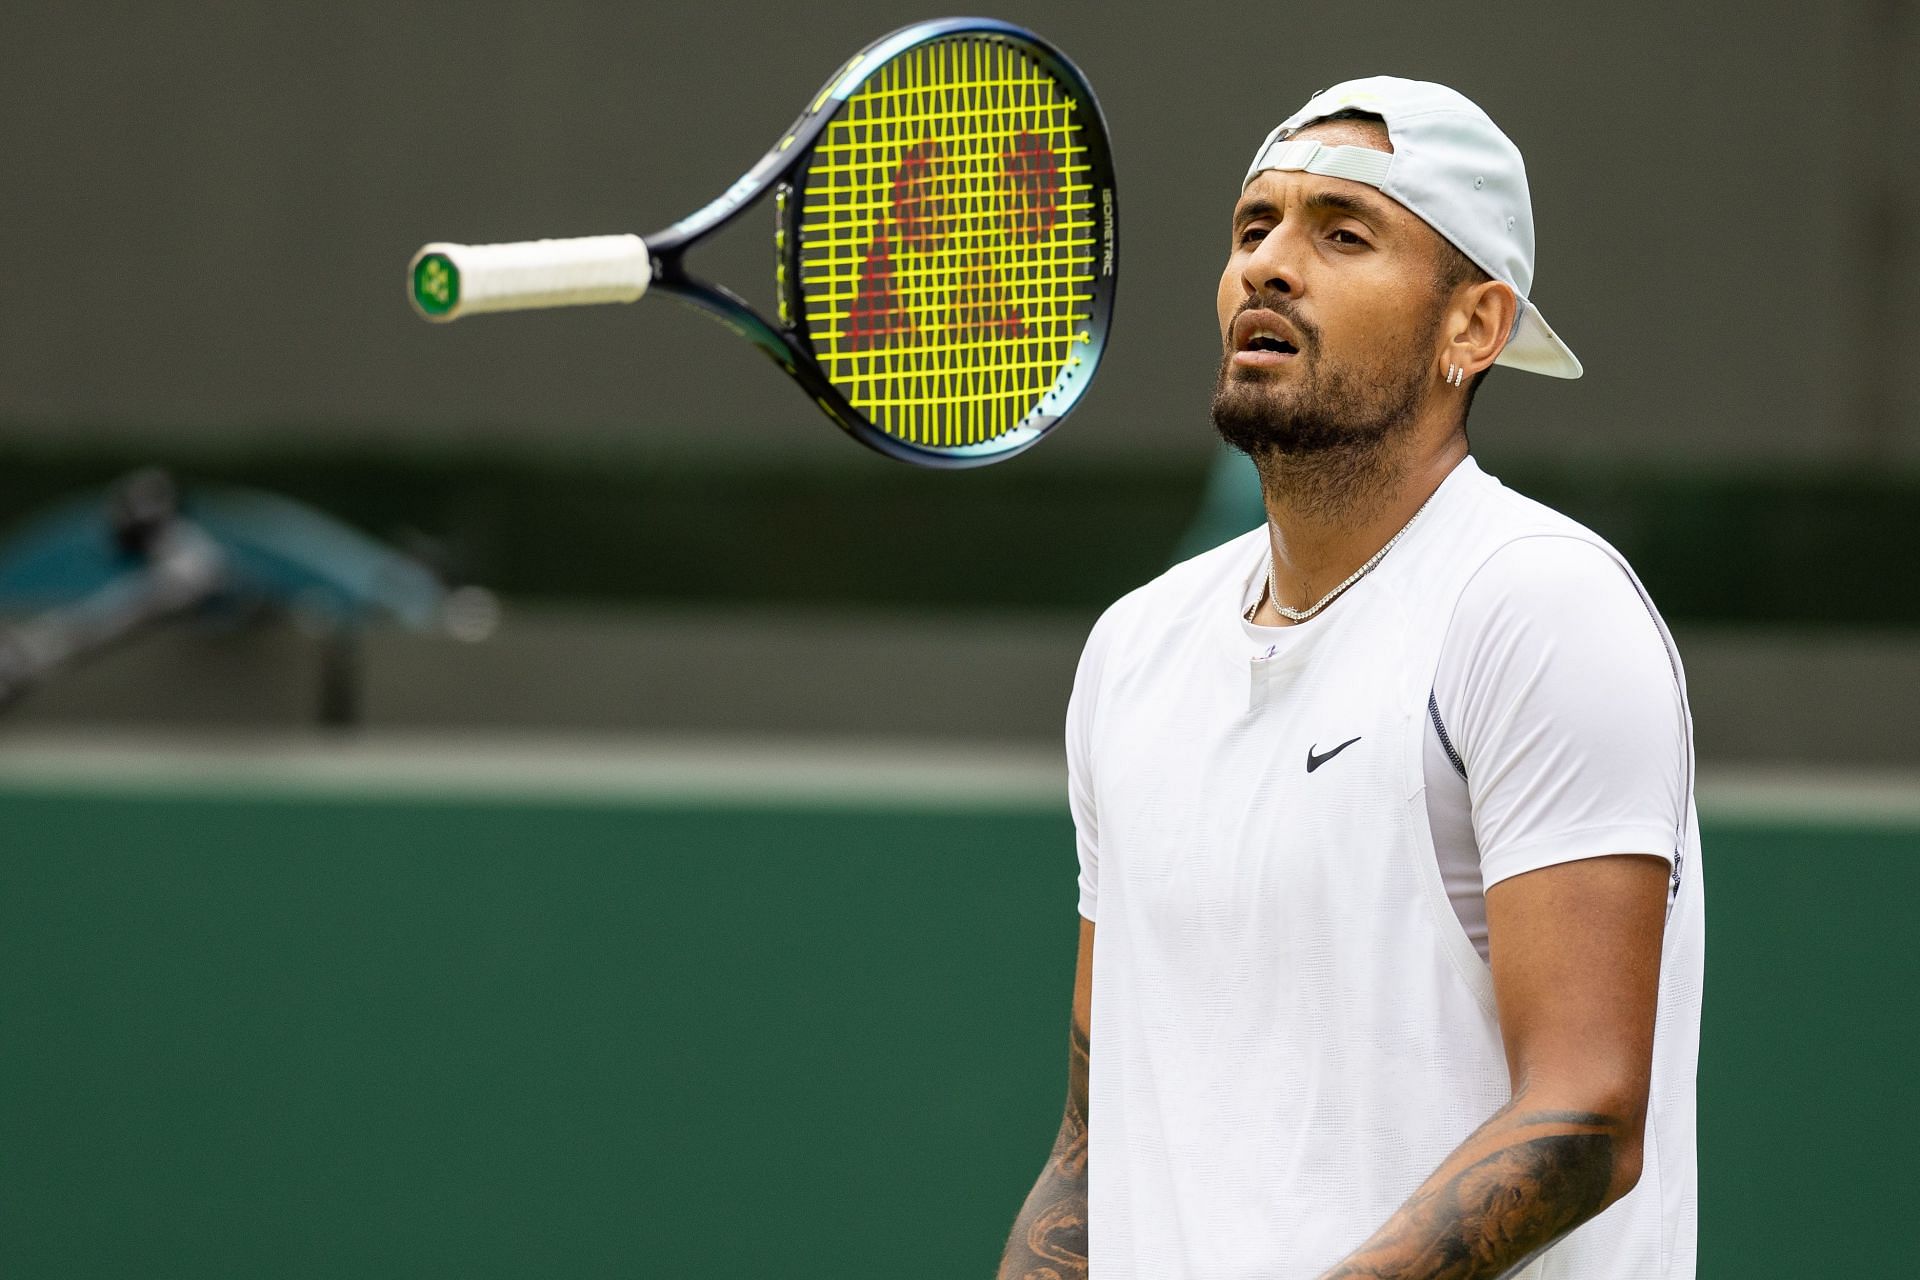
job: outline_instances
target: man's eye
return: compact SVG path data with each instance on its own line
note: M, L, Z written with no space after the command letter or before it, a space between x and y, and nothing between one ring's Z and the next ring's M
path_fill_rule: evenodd
M1330 237L1338 243L1349 245L1366 245L1365 239L1353 231L1342 228L1332 232Z
M1254 224L1243 229L1238 238L1238 243L1242 245L1249 245L1255 243L1264 238L1269 229L1266 225Z

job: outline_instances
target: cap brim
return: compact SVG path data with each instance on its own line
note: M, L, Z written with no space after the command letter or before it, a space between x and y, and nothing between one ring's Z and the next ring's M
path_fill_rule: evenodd
M1583 368L1577 357L1549 326L1540 312L1530 301L1523 300L1521 317L1512 336L1494 363L1499 365L1550 376L1570 379L1582 377Z

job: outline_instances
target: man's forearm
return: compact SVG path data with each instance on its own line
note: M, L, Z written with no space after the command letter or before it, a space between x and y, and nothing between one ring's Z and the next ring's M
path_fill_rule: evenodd
M1629 1190L1639 1175L1640 1134L1620 1118L1595 1112L1529 1108L1523 1096L1510 1103L1465 1141L1368 1242L1325 1275L1323 1280L1496 1280L1516 1273L1533 1257Z
M1053 1153L1017 1219L998 1273L999 1280L1084 1280L1087 1276L1087 1196L1085 1132L1082 1128L1076 1140L1064 1126Z
M1088 1272L1087 1176L1088 1154L1087 1098L1088 1040L1085 1029L1077 1026L1072 1029L1069 1098L1063 1123L1047 1163L1018 1216L998 1272L998 1280L1086 1280Z

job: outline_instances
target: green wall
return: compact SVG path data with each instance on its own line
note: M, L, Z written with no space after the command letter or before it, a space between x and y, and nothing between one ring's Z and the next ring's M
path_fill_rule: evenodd
M1008 1225L1049 1144L1062 1094L1074 925L1070 823L1053 812L844 811L168 795L11 789L0 807L0 1256L12 1276L914 1276L918 1280L989 1276ZM1911 915L1920 877L1914 832L1716 825L1709 830L1711 966L1702 1089L1704 1278L1898 1272L1890 1219L1906 1207L1905 1145L1914 1134Z

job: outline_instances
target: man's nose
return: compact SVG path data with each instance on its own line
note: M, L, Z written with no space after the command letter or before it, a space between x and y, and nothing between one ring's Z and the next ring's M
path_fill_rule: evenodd
M1243 283L1249 295L1268 289L1296 299L1304 292L1304 283L1299 267L1300 246L1296 236L1287 231L1284 224L1269 232L1246 261L1243 270Z

